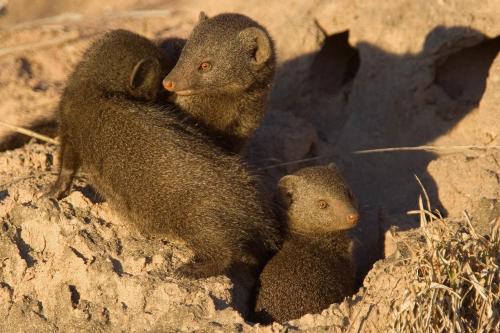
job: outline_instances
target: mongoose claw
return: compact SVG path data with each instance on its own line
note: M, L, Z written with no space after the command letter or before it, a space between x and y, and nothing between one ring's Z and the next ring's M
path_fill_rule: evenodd
M70 190L62 188L56 184L57 185L52 186L45 194L46 197L57 200L60 200L69 195Z

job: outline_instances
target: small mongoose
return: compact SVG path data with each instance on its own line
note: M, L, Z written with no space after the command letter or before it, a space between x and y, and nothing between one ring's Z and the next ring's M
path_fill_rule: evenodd
M217 138L220 145L233 152L240 152L248 139L260 123L265 112L265 105L274 75L276 58L273 42L267 30L248 17L240 14L221 14L209 19L202 11L199 21L183 47L176 65L163 81L164 88L173 93L172 100L180 109L193 117L211 132L211 136Z
M355 274L351 241L345 230L352 228L356 225L359 217L352 192L334 165L303 168L292 175L285 176L279 181L278 194L283 206L283 215L288 224L288 232L282 247L276 255L265 266L260 276L256 294L255 320L267 324L273 321L283 322L300 317L307 313L317 313L354 292Z
M255 178L249 173L239 157L230 154L211 142L209 138L183 118L171 107L162 107L151 102L162 88L161 80L169 69L158 65L164 60L155 45L141 36L122 30L107 33L89 48L69 78L59 105L61 149L60 174L51 194L60 198L68 193L75 173L80 169L87 175L90 183L123 216L130 220L146 235L171 236L185 240L194 252L194 259L180 268L177 273L197 278L222 274L235 264L242 264L260 270L270 254L278 247L280 236L278 222L263 199Z

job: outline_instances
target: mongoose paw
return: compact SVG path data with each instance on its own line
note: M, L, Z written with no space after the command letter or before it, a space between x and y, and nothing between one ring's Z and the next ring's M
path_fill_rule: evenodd
M263 309L256 309L256 310L253 317L253 321L261 324L268 325L274 322L275 320L272 315L265 310Z
M196 279L200 279L220 275L224 273L220 268L220 267L212 262L201 263L199 262L194 262L185 264L178 268L176 272L179 276Z
M70 190L68 189L63 189L56 185L52 186L45 194L48 198L57 199L55 200L60 200L69 195Z

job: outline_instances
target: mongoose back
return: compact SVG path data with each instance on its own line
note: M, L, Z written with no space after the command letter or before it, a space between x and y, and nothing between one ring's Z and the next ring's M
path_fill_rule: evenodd
M68 193L74 175L80 169L86 174L90 182L120 214L130 220L145 234L177 237L185 240L195 253L193 261L181 267L178 273L192 277L205 277L224 273L236 263L258 268L276 248L280 238L277 223L262 199L255 180L238 157L223 151L170 107L160 107L150 101L161 88L161 81L168 69L157 66L162 60L155 45L144 38L126 31L120 30L107 33L90 47L69 78L59 106L61 131L61 164L59 176L52 193L59 198Z
M279 182L278 188L288 224L288 234L279 252L267 263L261 274L256 296L255 319L266 324L274 321L283 322L300 317L307 313L317 313L334 303L353 293L355 278L352 249L352 243L345 231L355 226L358 220L356 205L351 191L335 167L331 165L303 168L294 174L283 177Z
M265 28L246 16L237 14L221 14L210 18L201 12L199 22L195 27L183 48L178 61L172 71L165 77L163 84L166 90L174 93L172 99L183 111L189 114L208 129L213 137L217 137L220 145L234 152L240 152L247 140L258 126L265 112L265 105L275 70L275 54L273 42Z

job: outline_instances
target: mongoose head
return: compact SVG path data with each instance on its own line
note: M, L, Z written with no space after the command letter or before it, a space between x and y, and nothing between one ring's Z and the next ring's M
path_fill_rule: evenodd
M255 21L243 15L235 14L223 14L208 18L202 11L199 22L190 35L173 70L166 76L163 82L164 88L180 96L200 95L235 94L243 92L256 85L269 86L274 74L275 62L275 53L273 43L267 31Z
M316 166L303 168L291 175L287 175L280 179L278 186L281 201L287 211L288 219L288 227L290 232L308 236L325 235L352 228L357 224L359 216L355 199L351 190L335 166L331 164L327 166Z
M161 90L161 81L164 75L174 66L156 45L146 38L132 32L124 30L114 30L107 33L90 47L83 57L79 66L84 68L80 71L86 84L97 84L99 90L109 93L122 93L137 99L151 101L155 99Z

